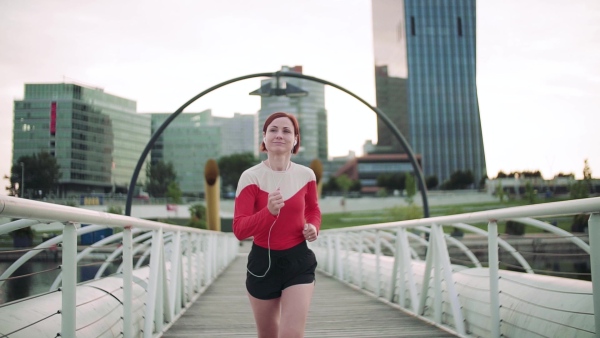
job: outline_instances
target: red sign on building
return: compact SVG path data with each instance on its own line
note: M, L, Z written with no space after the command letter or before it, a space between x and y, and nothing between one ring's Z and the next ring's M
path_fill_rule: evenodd
M56 131L56 127L57 103L55 102L51 102L50 122L50 133L53 137L55 135Z

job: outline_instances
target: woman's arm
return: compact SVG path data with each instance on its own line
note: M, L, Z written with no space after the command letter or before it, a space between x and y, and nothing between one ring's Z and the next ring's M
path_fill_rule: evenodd
M258 212L254 212L255 199L258 192L258 186L252 185L244 188L236 198L234 204L234 217L232 226L234 234L238 240L243 240L249 237L256 235L257 229L263 228L262 225L271 223L277 218L269 212L267 207L262 208Z
M317 192L316 181L312 181L308 182L307 187L307 192L305 196L305 217L306 223L312 224L316 227L317 231L320 229L321 221L321 213L320 208L318 204L318 196Z

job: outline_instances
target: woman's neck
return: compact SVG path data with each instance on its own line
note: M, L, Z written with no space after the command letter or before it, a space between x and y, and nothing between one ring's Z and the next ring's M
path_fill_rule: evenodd
M291 164L291 162L289 157L283 157L279 158L275 157L269 157L265 162L265 163L271 170L276 171L286 171L290 168Z

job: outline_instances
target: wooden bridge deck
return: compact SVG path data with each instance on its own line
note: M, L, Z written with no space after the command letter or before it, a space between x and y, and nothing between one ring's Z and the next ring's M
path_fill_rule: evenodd
M429 337L455 337L455 336L357 290L326 275L318 273L316 286L309 313L305 337ZM241 253L222 274L187 311L163 336L168 338L191 337L256 337L254 320L245 289L245 281L247 254ZM243 253L248 251L249 243L244 243Z

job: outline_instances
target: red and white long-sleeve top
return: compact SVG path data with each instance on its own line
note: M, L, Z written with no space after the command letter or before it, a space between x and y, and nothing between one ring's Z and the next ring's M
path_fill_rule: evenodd
M310 223L319 229L321 222L321 214L318 202L316 179L314 172L308 167L293 163L287 171L274 171L262 162L243 172L240 178L236 193L233 222L232 227L235 235L240 241L253 236L254 243L259 246L276 250L284 250L292 247L304 241L303 231L305 223ZM269 193L273 192L279 187L285 204L281 209L278 216L272 215L267 207ZM273 226L271 232L269 241L269 229Z

